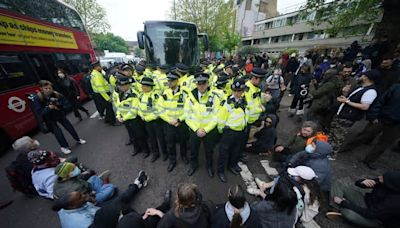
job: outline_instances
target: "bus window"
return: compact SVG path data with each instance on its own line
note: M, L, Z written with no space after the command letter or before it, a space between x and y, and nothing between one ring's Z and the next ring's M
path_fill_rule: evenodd
M29 73L26 66L21 58L21 56L13 54L0 54L0 92L2 92L17 88L28 85L33 84L34 80Z
M87 68L90 64L90 56L87 54L67 54L68 61L70 66L71 70L70 74L75 74L84 72L86 67Z
M43 54L42 56L44 60L45 64L45 67L47 67L47 69L51 76L49 77L51 78L56 76L57 72L57 67L53 58L51 54Z
M52 76L50 76L48 71L47 70L41 55L37 54L28 54L29 61L32 65L37 75L39 76L40 80L46 80L53 81L52 78Z

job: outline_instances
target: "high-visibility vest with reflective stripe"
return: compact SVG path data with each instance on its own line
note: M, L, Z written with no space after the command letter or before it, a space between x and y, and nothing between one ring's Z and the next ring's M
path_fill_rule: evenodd
M221 101L225 100L229 97L228 96L225 92L224 90L216 88L217 87L213 87L212 89L212 93L216 94Z
M110 97L107 93L111 92L110 91L109 84L105 79L102 74L96 70L92 70L91 77L91 84L92 88L95 93L99 93L106 101L110 101Z
M151 69L147 68L146 68L143 74L144 76L149 77L153 79L154 78L153 73L153 71Z
M138 106L139 102L137 94L131 91L128 93L121 94L114 90L113 95L113 99L114 105L116 109L116 117L118 118L120 117L125 121L136 118L138 114Z
M154 90L159 94L163 94L166 89L168 89L168 79L166 74L160 72L154 80L155 85Z
M136 71L134 74L135 83L132 84L132 85L138 93L138 94L142 92L142 88L141 81L144 76L145 75L139 75Z
M159 116L158 103L159 95L153 91L145 93L142 93L139 97L139 108L138 113L139 115L144 121L149 122L153 120L156 120Z
M202 128L208 133L216 127L217 123L217 116L220 105L220 99L214 94L209 90L198 100L196 99L198 91L199 90L195 89L188 93L188 97L186 101L185 100L184 111L185 121L186 123L192 131L196 131L201 128Z
M248 87L248 91L245 92L245 96L249 111L249 124L251 124L258 120L263 110L262 111L261 94L261 89L255 86L249 81L248 82L247 80L246 85Z
M165 122L169 122L173 120L179 120L180 122L184 121L184 105L185 101L187 98L187 92L180 88L178 90L174 95L172 89L168 88L170 89L165 90L163 95L159 98L159 109L162 110L160 116Z
M243 103L237 107L235 107L235 103L234 98L230 97L226 101L222 102L222 106L220 108L218 116L218 130L221 134L222 133L224 128L228 128L235 131L243 131L245 128L247 124L249 115L248 116L248 111L247 107L246 102L245 100L240 100L239 105L241 101ZM244 97L240 99L245 99Z

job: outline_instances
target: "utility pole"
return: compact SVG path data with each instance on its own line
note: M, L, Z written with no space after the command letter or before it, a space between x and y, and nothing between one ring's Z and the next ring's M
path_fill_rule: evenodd
M176 15L177 17L176 12L176 0L173 0L174 10L174 20L178 19L177 18Z

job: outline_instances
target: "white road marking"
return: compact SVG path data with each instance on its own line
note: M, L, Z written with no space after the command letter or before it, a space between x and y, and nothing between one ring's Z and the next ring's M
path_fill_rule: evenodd
M250 194L254 195L258 195L256 191L260 191L257 186L254 180L254 178L251 172L248 168L247 165L241 162L238 163L239 167L243 170L240 173L241 176L247 188L247 192Z
M98 115L99 117L99 112L97 111L91 115L90 118L92 119L97 117Z
M279 174L277 170L276 169L269 166L269 161L267 160L260 160L261 165L262 165L266 172L269 176L277 176Z

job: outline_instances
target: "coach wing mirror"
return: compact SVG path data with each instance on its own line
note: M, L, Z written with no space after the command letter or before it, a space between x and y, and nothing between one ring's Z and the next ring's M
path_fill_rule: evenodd
M140 49L144 49L144 35L143 31L138 31L137 34L138 45Z
M204 48L206 50L210 49L209 48L209 44L208 35L205 33L199 33L198 36L198 38L203 38Z

